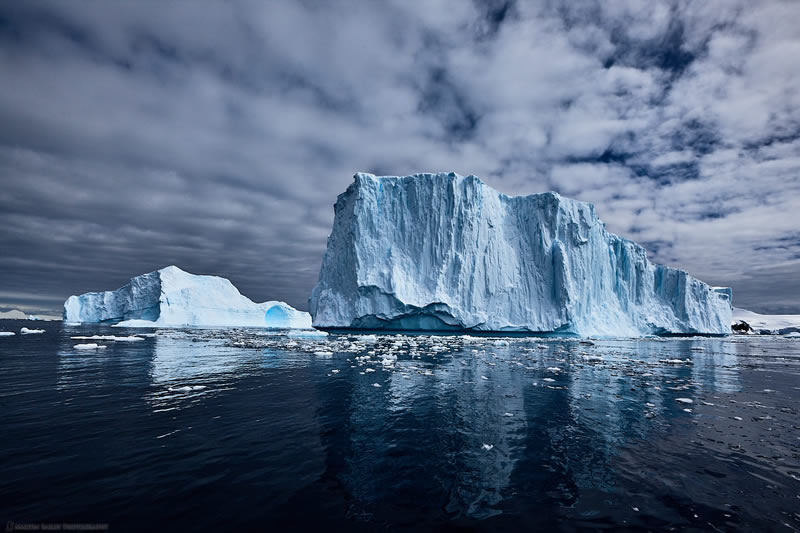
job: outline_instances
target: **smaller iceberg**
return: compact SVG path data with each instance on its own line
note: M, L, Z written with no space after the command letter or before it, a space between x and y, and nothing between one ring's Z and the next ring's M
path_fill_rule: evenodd
M94 292L69 297L64 304L64 320L69 323L107 323L122 327L255 327L304 329L312 327L310 315L279 301L256 303L241 294L229 280L217 276L197 275L186 272L175 266L168 267L132 278L129 283L114 291Z

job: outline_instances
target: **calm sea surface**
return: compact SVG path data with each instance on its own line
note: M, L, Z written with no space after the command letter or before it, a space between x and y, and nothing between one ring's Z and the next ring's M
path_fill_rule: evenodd
M318 338L244 330L132 330L4 320L0 328L18 335L0 338L0 523L107 523L111 531L332 529L339 530L640 530L795 531L800 529L800 339L753 337L577 341L560 339L334 335ZM145 334L157 333L141 341L75 340L73 336ZM22 326L45 328L42 335L19 335ZM105 349L78 350L76 343L99 342Z

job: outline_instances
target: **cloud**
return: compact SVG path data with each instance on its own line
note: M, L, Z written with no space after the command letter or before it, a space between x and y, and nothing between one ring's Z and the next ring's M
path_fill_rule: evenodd
M117 288L131 276L174 263L192 272L225 275L255 300L282 299L303 309L316 278L333 216L332 204L356 171L396 174L443 170L478 175L503 193L524 194L550 189L593 203L611 230L644 244L654 260L683 268L714 284L729 284L753 310L800 310L800 287L790 271L800 257L800 70L792 59L800 53L799 6L789 1L715 2L654 1L487 3L440 0L427 2L375 2L347 6L300 2L159 3L67 5L59 1L0 5L0 174L4 191L0 198L0 293L9 305L61 301L71 293Z

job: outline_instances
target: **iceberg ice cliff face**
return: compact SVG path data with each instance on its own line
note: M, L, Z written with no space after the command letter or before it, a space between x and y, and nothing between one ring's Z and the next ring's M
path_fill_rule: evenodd
M650 263L642 246L608 232L590 204L547 193L515 198L499 193L474 176L464 177L454 174L421 174L403 177L381 177L360 173L335 203L335 219L318 281L309 302L314 326L328 329L467 330L578 335L636 336L648 334L730 334L731 289L713 288L680 270Z
M195 326L302 328L311 328L311 320L309 314L295 309L287 304L277 301L255 303L239 293L238 289L228 280L217 276L193 275L173 266L132 278L129 283L114 291L88 293L78 296L70 296L64 304L64 321L72 323L83 323L118 322L119 326L156 327Z

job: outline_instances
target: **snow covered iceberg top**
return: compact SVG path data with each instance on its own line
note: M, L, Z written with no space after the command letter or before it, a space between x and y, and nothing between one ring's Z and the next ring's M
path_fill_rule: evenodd
M730 334L731 290L726 288L713 288L680 270L650 263L642 246L608 232L591 204L568 199L551 192L521 197L504 196L473 176L463 177L454 173L423 174L401 177L382 177L361 173L335 203L335 220L317 284L309 301L315 327L334 329L466 330L583 335L633 336L649 334Z
M280 301L255 303L241 294L229 280L216 276L196 275L188 273L175 266L168 267L132 278L129 283L114 291L92 292L77 296L69 296L64 305L64 321L72 323L118 322L120 326L158 327L195 326L311 328L310 316Z

